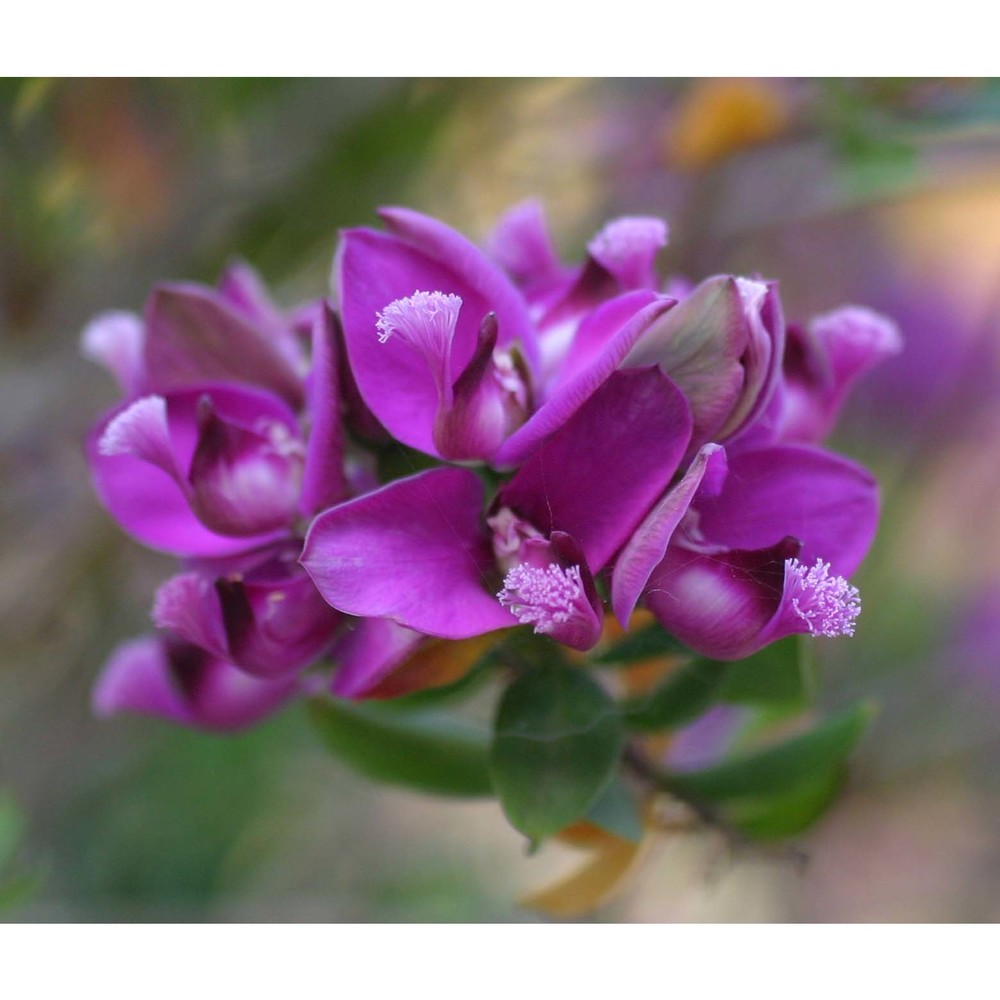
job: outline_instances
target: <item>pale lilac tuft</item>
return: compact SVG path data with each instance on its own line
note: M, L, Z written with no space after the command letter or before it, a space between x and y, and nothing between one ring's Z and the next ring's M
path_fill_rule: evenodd
M798 616L805 621L811 634L832 637L843 635L853 636L855 629L854 621L861 612L860 596L857 588L851 585L842 577L829 575L830 564L817 559L815 565L808 569L796 559L792 558L785 561L786 584L790 589L792 607Z
M621 282L622 286L627 289L650 287L655 283L653 261L658 250L666 245L668 237L667 225L663 220L651 217L623 217L610 222L588 243L588 251L594 260Z
M439 292L416 291L409 297L395 300L378 313L376 325L379 343L385 344L391 337L396 336L423 355L433 376L440 403L448 405L451 401L451 379L450 360L452 344L462 300L460 296Z
M564 568L553 562L544 568L523 564L513 567L504 578L504 588L497 596L502 606L506 608L523 624L533 624L535 633L548 635L556 626L565 624L575 613L579 602L584 599L584 590L579 565Z
M395 334L410 345L435 356L449 350L462 301L458 295L435 292L417 291L411 296L393 301L377 314L378 341L384 344Z
M141 391L145 368L143 354L145 338L145 328L142 319L133 313L118 311L111 311L99 315L86 326L81 337L81 353L90 360L102 365L113 374L126 394L131 394Z
M109 422L98 442L98 453L104 456L131 456L158 466L176 479L178 475L168 423L166 400L157 394L138 399Z
M588 244L588 251L596 258L602 261L606 259L620 263L639 250L645 251L652 247L660 248L667 244L667 224L662 220L651 217L623 217L607 223Z

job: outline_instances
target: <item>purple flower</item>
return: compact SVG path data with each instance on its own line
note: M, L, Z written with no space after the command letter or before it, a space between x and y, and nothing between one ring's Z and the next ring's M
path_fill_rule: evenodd
M579 338L583 322L598 306L634 291L654 292L658 286L654 263L657 252L667 244L668 230L666 223L654 217L621 217L606 224L588 243L586 259L576 267L561 266L554 252L541 205L533 200L514 206L502 216L487 242L490 255L499 262L525 294L537 332L540 357L538 397L549 396ZM649 297L630 300L649 302Z
M107 717L123 712L150 715L193 727L221 731L237 730L250 726L271 714L304 691L303 682L297 678L264 680L253 677L229 663L214 657L203 649L166 636L146 636L121 644L112 654L95 687L92 702L96 715Z
M311 308L312 356L310 370L288 377L301 363L296 322L285 322L246 267L227 271L219 290L160 288L151 299L146 324L121 315L101 318L84 332L84 351L115 370L128 397L88 435L87 450L98 495L124 528L149 546L184 557L183 571L166 582L157 594L152 617L165 636L138 640L118 649L104 669L95 697L100 711L141 710L205 728L234 728L254 722L303 690L300 672L328 651L344 618L324 601L298 563L303 525L313 513L350 495L364 477L348 475L341 415L343 377L333 314L325 307Z
M143 318L116 311L97 317L83 332L82 349L87 356L105 365L115 376L128 397L179 390L203 384L233 382L268 389L295 407L302 403L305 356L291 321L285 318L271 300L254 270L239 262L225 270L217 290L190 283L159 284L148 300Z
M159 587L152 613L163 635L135 640L114 652L94 696L99 711L139 710L208 729L247 726L292 699L329 685L328 671L306 672L325 657L336 663L331 690L340 697L364 697L412 657L434 660L437 639L468 639L520 625L581 652L594 648L602 634L605 592L624 627L640 602L677 638L707 656L736 660L793 631L826 636L853 633L861 599L848 580L872 542L878 507L876 485L865 470L819 448L855 378L899 345L891 323L859 307L841 310L787 331L775 283L724 274L662 295L654 266L668 229L659 219L635 216L611 221L594 236L580 265L564 266L555 254L539 206L528 202L504 216L484 251L436 220L399 207L380 212L388 232L353 228L341 236L332 275L336 309L316 301L285 315L245 264L228 268L217 289L180 284L158 286L142 317L109 312L84 331L83 351L113 371L125 397L89 434L87 451L98 496L128 532L146 545L181 557L180 571ZM439 460L432 468L383 482L393 454L386 443L401 443Z
M755 422L769 402L778 381L785 340L783 313L775 284L730 276L716 276L701 283L674 308L664 314L643 333L624 360L626 366L658 364L688 397L694 421L692 451L711 441L722 443Z
M770 404L757 422L747 430L747 438L756 441L819 443L832 431L849 391L857 380L878 363L902 350L902 341L898 328L890 319L863 307L847 306L817 317L804 327L790 324L780 378Z
M739 659L792 632L828 636L852 633L860 607L858 591L845 580L859 565L873 540L878 514L878 491L872 476L853 463L810 446L778 445L753 449L732 449L724 458L715 445L703 448L689 473L656 505L617 559L612 582L613 604L623 624L640 596L667 631L702 654L721 659Z
M318 515L309 532L302 561L325 599L347 614L388 619L408 628L445 638L463 638L522 622L575 648L587 649L598 640L602 613L592 577L606 566L672 478L690 437L688 406L676 387L655 368L613 373L563 424L545 438L484 510L483 485L471 470L452 468L434 469L396 482Z
M152 617L157 626L256 676L267 678L284 677L310 665L327 651L343 618L326 603L298 564L299 546L290 541L251 554L210 562L193 562L186 571L169 579L157 592Z
M290 535L296 520L347 496L350 488L344 472L337 375L334 365L331 318L325 312L317 321L314 332L313 369L308 385L311 429L307 441L297 415L283 398L265 389L232 383L203 383L130 399L106 416L88 436L87 450L98 496L123 527L146 545L182 556L216 556L246 551Z
M455 460L488 459L511 428L523 422L530 405L530 370L538 360L535 339L524 299L498 267L464 237L435 220L404 209L383 209L380 213L391 233L356 228L343 233L333 273L334 295L340 311L348 357L362 399L381 423L397 440L433 455Z

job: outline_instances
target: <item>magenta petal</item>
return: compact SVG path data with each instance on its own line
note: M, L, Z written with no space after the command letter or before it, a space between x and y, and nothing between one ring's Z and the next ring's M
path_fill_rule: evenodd
M481 321L491 310L491 304L464 284L454 272L398 238L368 230L355 230L344 233L339 247L334 276L348 358L360 395L373 414L399 441L436 456L433 430L439 403L439 391L434 372L425 357L394 338L381 343L376 325L378 316L391 303L408 298L418 291L458 295L462 302L451 343L450 370L462 371L472 357Z
M664 558L651 575L645 594L645 602L666 631L700 654L722 660L741 659L779 636L770 631L770 623L778 615L783 599L786 559L795 557L798 544L792 539L784 539L774 546L755 551L735 551L706 556L675 545L669 547ZM807 631L802 622L802 627L790 631Z
M246 550L276 538L275 532L245 539L221 536L205 527L192 512L185 491L175 478L148 462L128 454L108 455L101 452L99 445L109 425L132 405L127 403L106 416L88 436L85 446L97 494L104 505L126 531L149 547L183 556L219 556ZM171 394L166 397L170 443L177 468L189 468L197 439L197 404L202 395L208 394L222 417L249 427L261 419L293 429L296 423L291 412L277 397L258 390L212 385Z
M152 615L154 624L159 628L171 631L186 642L200 647L221 659L229 659L228 642L224 625L220 602L211 578L199 572L187 572L172 577L159 587L155 597Z
M519 342L529 366L534 367L537 362L537 350L532 325L525 300L503 272L472 242L452 228L429 216L402 207L387 207L379 210L379 215L394 234L406 240L454 272L464 286L472 290L485 301L491 303L490 310L496 313L499 325L499 347L506 347L515 341Z
M218 283L219 294L229 305L242 314L265 335L296 372L302 370L305 361L301 343L295 333L294 318L288 321L272 299L258 273L248 264L242 261L234 261L227 266Z
M353 622L332 652L339 665L333 677L332 694L342 698L359 698L395 670L426 638L421 634L387 619L367 618Z
M535 289L551 287L563 278L563 270L556 255L548 230L542 204L535 198L514 205L502 215L486 242L488 252L520 286L530 293Z
M195 284L160 285L154 292L147 306L145 360L150 386L157 391L174 390L212 381L244 382L272 390L295 406L301 405L303 397L302 381L283 352L267 334L234 309L216 292Z
M690 440L691 420L686 401L674 384L655 367L614 372L572 417L542 443L499 494L494 507L508 507L547 536L557 530L571 535L582 548L591 571L598 572L630 535L671 480Z
M167 639L145 637L122 645L113 653L94 690L93 705L96 714L105 717L122 713L136 713L161 717L179 723L209 730L230 731L246 727L271 714L300 692L300 685L297 679L269 682L252 678L228 663L211 657L200 649Z
M255 536L279 530L291 523L297 508L301 485L303 461L302 445L285 424L260 421L253 431L219 416L207 394L198 401L198 440L192 457L189 475L192 508L204 524L220 534L242 537Z
M548 437L565 424L617 370L631 348L653 322L674 305L673 300L661 298L635 309L649 293L639 292L616 299L599 308L587 322L586 338L579 352L570 363L575 372L569 377L560 381L550 397L498 450L492 462L496 467L507 468L520 464ZM594 344L606 341L601 350L593 352Z
M698 500L698 529L707 544L736 549L758 549L773 545L790 535L802 541L801 561L810 564L819 558L831 563L836 573L849 576L858 567L874 538L878 514L878 490L874 477L855 463L816 448L792 444L728 453L729 474L719 495Z
M157 636L143 636L120 645L113 651L95 686L92 697L92 707L98 717L108 717L121 713L136 713L161 717L184 723L192 722L192 711L172 679L163 639Z
M304 515L309 516L345 498L349 491L344 469L344 433L341 412L341 395L339 385L339 368L333 315L325 305L317 316L313 329L312 367L308 385L311 420L299 508Z
M417 291L458 296L461 300L448 360L450 372L462 372L474 354L481 322L492 311L498 319L498 346L503 348L519 338L527 349L531 330L524 301L498 268L468 241L432 220L400 210L388 216L409 237L424 237L424 247L395 236L362 229L347 231L342 237L334 267L334 281L350 366L362 398L378 420L401 442L436 456L433 432L440 397L435 375L425 356L393 338L380 342L376 318L393 302L410 298ZM451 257L437 257L458 240Z
M296 561L298 546L288 543L234 559L197 562L198 569L175 576L159 588L154 605L154 624L257 677L278 679L309 665L327 650L343 617L326 603Z
M157 468L130 456L107 457L99 453L98 443L105 425L100 425L87 437L86 448L96 491L102 503L128 533L141 542L155 549L179 555L218 555L246 548L246 541L222 537L210 531L195 516L184 493L173 478Z
M474 472L457 468L437 468L393 483L373 493L325 511L315 519L307 537L302 562L326 600L334 607L354 616L388 618L407 627L444 638L464 638L511 625L511 619L495 599L493 559L481 520L483 488Z
M898 328L891 320L865 308L848 306L815 318L805 331L790 328L779 423L782 441L820 442L833 428L844 400L856 380L876 364L900 351L902 343Z
M604 353L624 327L645 307L658 300L663 308L643 314L646 321L651 322L669 307L670 303L652 291L640 290L618 296L598 306L582 320L556 373L548 390L550 396L558 392L558 388L589 367ZM636 337L640 336L641 330L636 330Z
M226 631L230 660L249 673L262 678L280 678L310 665L328 650L344 617L325 602L308 575L297 562L298 546L290 544L268 551L262 560L242 574L223 575L214 582Z
M671 537L706 478L713 492L718 492L726 472L726 457L724 449L716 444L707 444L701 448L682 480L668 491L646 517L623 548L616 561L612 578L612 604L616 617L626 629L633 611L654 569L664 557Z

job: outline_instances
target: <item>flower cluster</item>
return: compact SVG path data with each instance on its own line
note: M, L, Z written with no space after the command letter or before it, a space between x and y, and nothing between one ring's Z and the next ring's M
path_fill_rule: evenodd
M865 469L820 447L854 379L900 345L893 323L861 307L842 308L802 325L787 324L774 282L720 274L695 285L661 282L653 265L668 228L658 219L631 217L611 221L589 242L583 263L566 267L555 254L540 208L531 202L507 213L483 249L434 219L400 208L381 211L385 228L344 231L334 260L332 297L283 313L245 264L230 266L215 289L170 283L155 288L143 315L104 313L84 331L83 350L114 373L125 397L89 434L87 451L98 495L108 510L139 542L180 558L179 572L159 588L152 611L159 632L118 647L102 674L94 697L98 712L139 711L210 729L245 727L296 698L330 688L340 698L366 697L431 641L468 639L520 626L580 652L596 647L611 614L625 629L640 604L691 650L722 661L743 658L785 635L852 635L860 597L848 582L874 538L878 487Z

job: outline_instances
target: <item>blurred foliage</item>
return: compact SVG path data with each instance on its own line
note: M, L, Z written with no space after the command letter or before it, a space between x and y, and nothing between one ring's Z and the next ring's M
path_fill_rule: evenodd
M0 917L16 918L19 906L28 901L41 886L42 876L39 870L28 867L21 857L27 832L25 817L11 793L0 788Z
M417 91L400 91L389 96L365 117L347 126L342 132L324 137L307 161L282 186L281 191L252 207L230 236L233 246L241 247L266 274L281 280L307 261L331 256L335 226L371 224L372 206L387 200L387 192L404 190L416 163L425 157L454 100L446 89L430 87ZM209 257L199 263L200 270L214 274L232 253L232 246L212 248Z
M191 919L204 910L214 898L239 886L242 877L266 856L268 844L259 844L248 854L244 836L254 819L273 808L290 752L302 743L301 719L287 714L245 735L221 738L159 726L151 746L128 762L124 770L118 767L97 778L75 801L57 825L54 852L58 862L52 878L69 897L88 900L87 919L129 912Z

